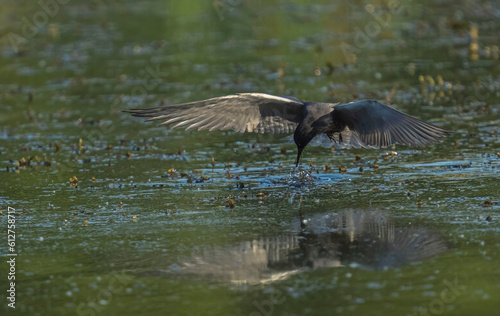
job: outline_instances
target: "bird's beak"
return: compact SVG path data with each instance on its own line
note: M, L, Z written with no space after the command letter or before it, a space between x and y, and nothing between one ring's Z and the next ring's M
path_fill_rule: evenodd
M305 147L303 147L297 146L298 152L297 154L296 167L298 167L300 160L302 152L303 151Z

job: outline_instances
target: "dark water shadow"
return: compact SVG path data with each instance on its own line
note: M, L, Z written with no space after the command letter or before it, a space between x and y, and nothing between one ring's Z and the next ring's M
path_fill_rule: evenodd
M355 267L366 270L385 270L425 260L448 250L447 241L436 232L426 228L414 227L396 227L386 213L376 210L349 210L314 215L305 218L301 215L291 223L293 233L244 242L237 245L209 247L194 251L190 257L182 258L168 269L146 272L150 276L173 275L203 278L236 284L255 284L271 282L286 279L292 275L313 269L347 267Z

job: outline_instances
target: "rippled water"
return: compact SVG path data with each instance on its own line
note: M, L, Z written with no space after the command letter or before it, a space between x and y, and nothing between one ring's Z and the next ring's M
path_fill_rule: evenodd
M48 9L35 2L4 1L0 6L1 33L0 50L0 159L2 164L0 202L3 237L0 246L3 262L16 252L15 311L7 305L9 265L1 265L2 312L9 314L44 315L156 314L181 315L442 315L497 315L500 288L499 170L500 74L498 63L499 4L491 1L376 2L350 1L289 2L207 1L108 1L58 3ZM252 91L294 96L306 101L345 102L370 97L454 132L442 143L423 149L398 146L379 150L333 150L310 146L305 150L300 169L293 168L297 149L277 135L167 130L128 115L121 110L197 100L231 93ZM15 248L9 250L7 232L9 208L15 208Z

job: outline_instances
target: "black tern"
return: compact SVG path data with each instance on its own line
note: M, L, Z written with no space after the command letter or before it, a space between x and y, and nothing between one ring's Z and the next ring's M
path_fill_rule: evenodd
M124 111L138 117L147 117L147 121L164 120L160 125L166 125L172 128L181 127L186 129L209 130L233 130L239 132L278 133L294 133L293 138L298 150L296 163L297 167L304 149L309 143L319 144L326 147L347 148L383 148L393 144L416 146L430 145L439 141L451 132L400 112L379 102L371 100L362 100L345 104L336 103L304 102L294 97L273 95L261 93L241 93L192 102L144 109L132 109Z

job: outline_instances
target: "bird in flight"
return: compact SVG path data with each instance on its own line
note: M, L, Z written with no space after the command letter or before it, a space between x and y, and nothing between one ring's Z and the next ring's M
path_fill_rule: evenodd
M200 101L142 109L132 109L124 111L138 117L145 117L149 121L163 120L161 124L173 128L182 127L186 129L209 130L233 130L239 132L278 133L293 133L293 139L298 149L296 163L297 167L304 149L309 144L340 148L383 148L393 144L420 146L436 143L451 132L403 113L376 101L362 100L345 104L336 103L304 102L294 97L273 95L261 93L242 93L218 97Z

